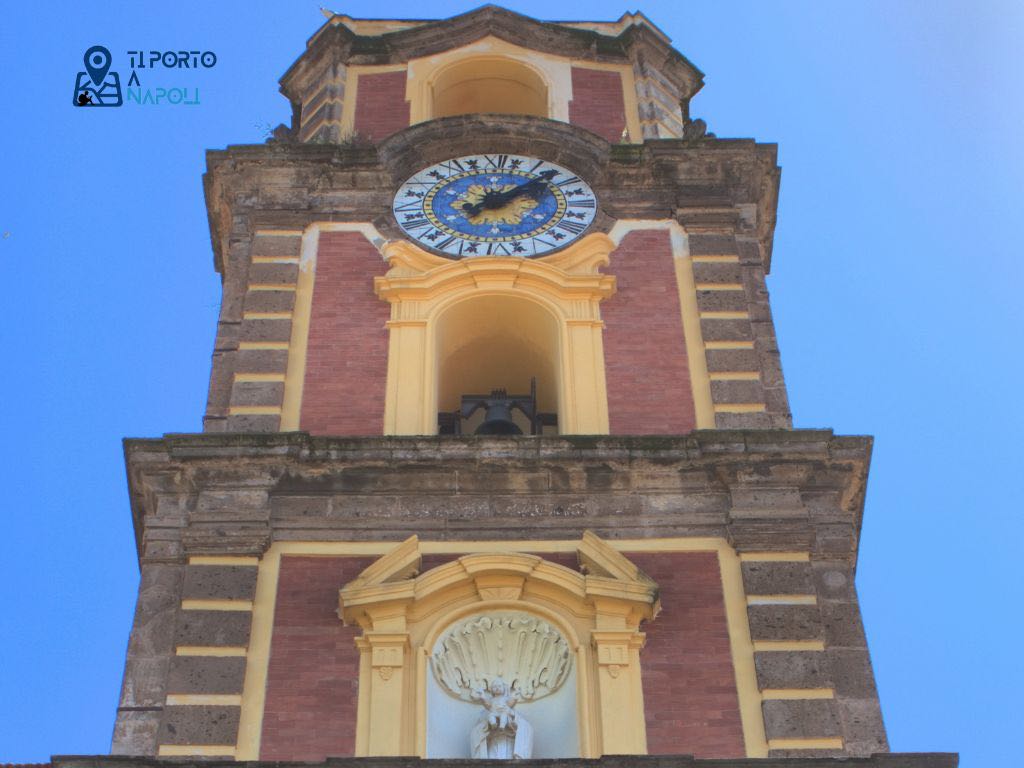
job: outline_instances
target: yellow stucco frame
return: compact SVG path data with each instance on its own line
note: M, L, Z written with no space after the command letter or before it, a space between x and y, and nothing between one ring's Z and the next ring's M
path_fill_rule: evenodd
M569 123L569 105L572 100L572 66L618 72L621 76L628 141L642 143L642 135L634 71L631 65L588 61L578 61L521 47L489 35L459 48L412 60L405 64L371 65L350 65L346 72L346 90L340 121L342 135L351 135L354 129L356 104L360 75L407 70L406 98L410 109L410 124L414 125L434 118L433 92L436 80L452 67L476 60L494 62L505 60L528 68L541 79L547 88L548 100L548 118Z
M385 244L381 252L392 267L385 276L374 279L377 296L391 304L388 365L383 433L395 435L424 435L437 433L438 391L437 322L445 310L462 301L485 296L514 296L540 306L555 319L559 331L558 372L559 431L564 434L607 434L609 429L600 301L614 294L615 278L598 272L607 262L615 244L607 235L593 233L558 254L538 259L491 257L454 261L439 257L402 240Z
M364 633L356 640L360 653L360 677L355 756L426 755L427 714L426 710L429 652L441 632L462 616L492 610L513 609L535 613L557 625L572 645L577 665L577 697L580 757L608 754L646 754L646 730L639 653L644 641L639 622L653 619L659 610L656 585L625 557L589 531L576 545L580 560L588 567L586 575L533 555L512 552L468 554L417 576L421 550L416 536L400 544L339 591L339 614L347 624L360 626Z

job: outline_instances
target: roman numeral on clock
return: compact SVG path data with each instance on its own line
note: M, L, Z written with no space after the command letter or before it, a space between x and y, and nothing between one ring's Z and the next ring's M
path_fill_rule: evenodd
M562 229L572 234L577 235L581 233L586 229L586 225L578 222L573 221L563 220L556 225L556 229Z
M442 166L451 174L465 172L465 167L456 159L443 163Z
M503 169L508 161L508 155L497 155L495 159L490 156L485 155L484 158L487 164L487 166L496 169Z
M424 228L428 228L432 226L430 221L424 218L417 220L402 223L402 227L407 231L416 231Z
M596 208L596 201L593 199L584 199L582 200L571 200L567 202L570 207L587 208Z

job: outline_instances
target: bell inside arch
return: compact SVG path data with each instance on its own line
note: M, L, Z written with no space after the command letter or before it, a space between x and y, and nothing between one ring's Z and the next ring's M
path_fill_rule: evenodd
M490 398L486 399L484 420L475 431L475 435L519 435L524 434L520 428L513 420L512 412L513 400L505 396L504 390L495 390Z

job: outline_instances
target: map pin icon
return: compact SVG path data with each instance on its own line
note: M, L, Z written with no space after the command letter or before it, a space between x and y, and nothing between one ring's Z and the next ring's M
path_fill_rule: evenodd
M103 46L96 45L87 50L84 56L84 61L85 67L93 83L97 86L101 86L106 75L111 65L112 57L108 49Z

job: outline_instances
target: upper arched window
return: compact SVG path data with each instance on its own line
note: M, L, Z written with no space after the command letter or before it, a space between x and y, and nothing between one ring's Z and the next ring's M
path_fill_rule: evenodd
M474 58L453 65L439 74L433 85L433 118L475 113L516 114L549 117L548 89L543 79L529 66L508 58Z

